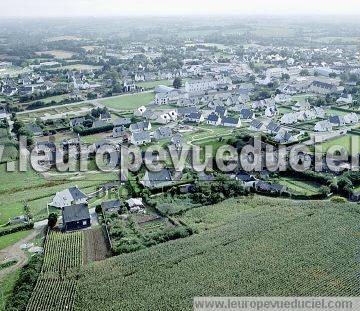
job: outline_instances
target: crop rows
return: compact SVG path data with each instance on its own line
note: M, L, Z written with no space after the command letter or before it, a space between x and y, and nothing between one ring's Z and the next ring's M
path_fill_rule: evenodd
M62 274L66 273L69 269L77 268L83 265L83 249L84 239L83 232L76 232L71 234L53 233L49 234L48 239L46 244L44 261L43 268L43 272L58 272Z
M27 311L68 311L73 310L75 298L75 291L76 279L80 268L83 264L84 258L84 236L83 232L78 232L67 234L51 232L48 236L45 248L45 252L44 261L41 274L35 287L27 307Z
M33 294L31 298L27 307L27 311L65 311L72 310L73 308L75 298L74 293L76 281L73 279L67 279L61 280L57 278L53 279L42 275L38 281Z
M358 283L358 223L359 207L351 204L337 204L329 202L299 202L254 197L243 199L232 199L216 205L197 208L186 213L181 217L186 223L197 228L200 233L191 237L157 245L148 249L118 256L83 268L77 284L75 311L108 310L191 310L193 297L199 296L356 296L360 294Z

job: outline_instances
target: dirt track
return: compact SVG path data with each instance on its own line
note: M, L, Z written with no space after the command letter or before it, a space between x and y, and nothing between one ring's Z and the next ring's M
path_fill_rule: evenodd
M0 271L0 280L1 280L8 274L18 269L23 267L27 262L28 261L28 257L26 253L22 250L20 248L21 245L27 243L35 238L35 237L41 232L37 230L33 230L29 235L16 243L0 251L0 263L6 262L11 260L15 260L18 262L17 263L7 268Z

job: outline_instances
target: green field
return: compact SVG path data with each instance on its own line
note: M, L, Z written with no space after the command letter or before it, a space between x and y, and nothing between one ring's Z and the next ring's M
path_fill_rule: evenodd
M101 66L96 66L84 64L72 64L74 65L70 65L59 67L50 70L81 70L85 71L96 70L101 69Z
M101 100L101 103L108 107L109 108L111 108L119 110L133 110L138 108L144 105L146 106L148 104L153 100L154 100L154 94L152 93L134 93L136 94L123 95Z
M154 81L140 82L136 83L137 86L142 87L145 89L153 89L159 85L172 86L173 81L171 80L156 80Z
M281 177L277 182L287 187L288 190L292 193L304 195L312 195L317 194L319 193L319 189L321 185L309 182L309 181L303 182L305 181L291 179L293 178Z
M5 304L7 299L11 294L15 285L16 282L19 276L20 270L15 270L17 271L12 272L6 276L7 277L0 281L0 292L1 290L0 299L0 310L2 311L6 311L5 308Z
M0 145L5 147L4 148L3 153L1 156L0 163L16 160L18 156L18 152L17 147L13 140L11 139L10 134L9 134L7 129L3 128L0 128Z
M122 255L85 267L78 281L75 310L170 310L191 310L193 296L352 296L360 294L357 277L358 267L358 248L359 242L358 219L359 207L351 204L336 204L324 201L312 202L300 202L260 197L230 199L220 204L192 209L180 217L183 222L197 229L199 233L188 238L161 244L135 253Z
M20 240L24 238L31 233L29 232L31 231L22 231L18 232L10 234L0 237L0 250L1 250L16 243Z
M321 144L323 151L323 153L326 153L329 149L329 148L333 146L337 146L339 149L344 148L350 154L351 150L355 153L359 153L360 151L359 149L360 145L360 136L358 135L347 134L346 136L343 136L333 139L327 141L322 143ZM354 139L354 143L353 148L351 145L352 139ZM358 145L358 148L356 148L356 145Z

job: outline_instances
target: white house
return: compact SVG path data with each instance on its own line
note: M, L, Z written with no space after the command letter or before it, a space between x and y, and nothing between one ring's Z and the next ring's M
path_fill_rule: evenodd
M214 113L211 113L207 118L207 124L208 124L216 126L221 124L221 118L218 114Z
M336 102L338 103L351 104L353 101L352 95L350 94L344 94L339 98L338 98Z
M327 132L332 131L333 127L333 126L328 120L324 120L316 123L314 127L314 131L319 132Z
M165 113L161 114L160 114L157 119L156 122L162 124L167 124L171 122L172 120L172 119L169 114Z
M357 124L359 121L359 119L356 113L350 113L343 116L343 117L346 124Z
M154 100L156 105L164 105L168 104L169 100L169 98L167 94L161 93L157 93Z
M303 111L307 109L310 109L310 103L308 102L297 102L296 104L292 106L292 110L297 111Z
M290 95L284 94L277 94L274 99L276 104L290 102L292 98Z
M131 138L131 143L138 146L141 145L143 145L151 142L151 140L150 133L146 131L142 131L144 132L136 132L132 133Z
M217 81L216 80L208 79L200 79L202 80L197 80L187 81L185 84L185 91L189 93L202 93L209 90L214 89L215 89L217 85Z
M53 198L52 202L49 203L49 205L58 208L62 208L66 206L70 206L76 204L88 203L87 202L88 198L82 191L81 192L77 186L75 186L56 193L55 197Z
M264 123L258 120L253 120L250 125L249 128L252 131L262 131L266 129L266 127Z
M297 122L298 120L298 113L287 113L285 114L281 117L280 122L282 124L293 124Z
M278 111L276 106L270 106L266 108L265 112L265 116L269 118L270 118L274 117L277 113Z
M142 106L138 108L134 111L134 115L137 116L143 116L143 115L146 111L147 110L145 106Z

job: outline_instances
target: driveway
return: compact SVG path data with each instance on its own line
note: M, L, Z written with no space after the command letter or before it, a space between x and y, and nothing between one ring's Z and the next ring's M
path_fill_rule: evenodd
M23 244L25 244L29 242L35 238L40 232L39 230L33 230L29 235L16 243L0 251L0 263L7 262L7 261L16 260L17 262L16 264L12 265L12 266L2 270L0 270L0 280L2 279L8 274L12 272L25 266L28 260L28 255L19 247Z

